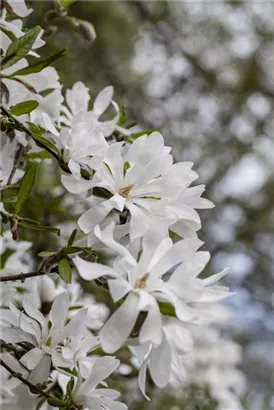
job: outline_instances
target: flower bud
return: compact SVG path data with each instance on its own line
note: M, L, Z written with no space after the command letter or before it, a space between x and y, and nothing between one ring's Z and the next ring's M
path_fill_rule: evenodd
M92 42L96 39L96 32L93 25L90 22L86 21L82 20L84 21L79 21L78 25L78 29L80 33L84 39L89 41Z

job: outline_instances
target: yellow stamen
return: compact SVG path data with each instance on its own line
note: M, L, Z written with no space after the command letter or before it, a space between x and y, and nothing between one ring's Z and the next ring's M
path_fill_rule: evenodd
M135 281L135 288L138 289L144 289L146 286L146 282L149 276L149 273L146 273Z
M125 187L121 187L118 192L119 194L120 195L125 198L128 198L130 192L134 185L132 184L129 185Z

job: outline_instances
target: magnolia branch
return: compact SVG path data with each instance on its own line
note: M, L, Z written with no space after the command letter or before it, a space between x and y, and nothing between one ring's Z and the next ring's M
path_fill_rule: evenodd
M21 373L16 372L8 365L1 359L0 360L0 365L4 367L12 376L18 379L23 383L28 386L30 390L32 393L41 395L45 397L49 404L50 404L56 407L65 407L66 405L63 401L51 396L51 395L43 391L43 389L33 384L23 377Z
M40 276L50 273L50 268L54 265L55 265L64 257L63 252L64 254L63 249L62 249L51 255L45 259L38 270L33 272L22 273L15 275L11 275L1 276L0 278L0 282L16 281L19 280L23 283L25 279L33 277Z
M57 153L56 153L48 147L39 141L36 140L34 136L28 128L14 117L7 109L2 106L1 105L1 109L2 113L12 121L12 123L16 124L20 130L24 131L30 138L34 140L36 144L46 150L54 157L59 161L60 159Z

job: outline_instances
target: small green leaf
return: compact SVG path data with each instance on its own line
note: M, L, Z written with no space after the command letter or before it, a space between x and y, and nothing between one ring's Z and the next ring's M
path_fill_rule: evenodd
M52 158L51 154L49 152L45 150L42 150L38 152L35 152L24 155L25 158L29 160L41 159L42 160Z
M18 38L12 42L8 48L4 57L2 61L2 68L7 68L13 65L17 62L23 58L28 54L32 47L41 30L42 29L38 26L30 30L24 35Z
M68 246L72 246L74 241L77 234L77 229L74 229L69 238L68 242Z
M123 105L122 104L119 108L119 118L117 124L119 126L123 125L127 118L127 111L125 106Z
M64 258L60 260L58 264L58 271L61 278L67 283L71 283L72 273L72 271L69 260L66 258Z
M42 136L46 131L45 129L33 123L29 122L26 123L29 125L29 130L32 134L33 138L37 141L38 145L40 143L42 147L46 147L45 146L58 153L58 150L56 146L50 141Z
M55 254L56 252L43 251L39 253L38 256L43 257L41 258L46 258Z
M71 396L73 390L74 384L74 378L71 378L68 383L66 389L66 394L69 396Z
M175 308L170 303L166 302L163 302L159 301L157 302L161 313L164 315L175 317L176 317L176 315Z
M64 248L66 255L67 255L79 252L84 252L90 254L92 254L93 253L91 248L87 247L68 246L65 248Z
M32 190L35 180L37 168L37 163L31 163L21 181L17 199L14 212L16 214L18 214L21 209L24 202L25 202Z
M13 249L7 248L9 249L6 249L4 253L1 254L0 261L0 269L3 269L5 265L5 264L8 259L15 251L15 249Z
M129 162L127 161L125 161L124 164L123 171L125 177L127 171L131 166Z
M11 77L27 75L32 73L36 73L39 72L46 67L50 65L55 61L61 57L63 56L67 56L68 54L68 49L63 49L61 50L55 54L45 59L38 59L35 63L31 64L30 65L11 74Z
M66 9L69 9L71 5L72 5L78 1L79 0L57 0L58 4L62 7Z
M2 26L0 26L0 30L5 34L6 34L8 38L12 41L15 41L16 39L16 37L14 33L8 30Z
M18 189L19 188L10 188L1 192L1 202L6 203L15 203L17 201Z
M27 101L19 103L15 105L10 108L10 113L15 116L21 116L19 115L27 114L31 112L36 108L37 108L39 104L38 102L34 100L29 100L31 101Z
M25 220L23 220L18 222L18 225L22 227L34 230L41 231L45 231L53 233L59 236L60 236L60 229L54 227L31 223L32 222L28 222Z

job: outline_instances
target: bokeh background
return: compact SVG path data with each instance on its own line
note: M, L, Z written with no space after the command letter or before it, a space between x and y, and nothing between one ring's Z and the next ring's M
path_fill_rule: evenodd
M243 362L241 366L248 380L248 401L257 410L273 408L274 325L273 316L273 208L274 180L273 176L274 156L273 135L274 3L266 1L220 1L215 2L149 1L78 1L70 7L69 16L90 22L98 35L94 42L90 40L90 26L77 31L69 18L56 18L52 12L54 5L52 1L28 1L35 11L27 19L27 26L40 25L45 31L49 54L67 46L71 57L62 59L55 64L65 89L81 79L90 89L93 97L107 85L115 86L115 100L127 106L129 119L136 120L145 129L159 126L177 161L187 160L195 163L194 168L200 176L198 183L205 183L207 187L205 195L217 205L213 210L201 212L203 226L199 235L205 242L204 248L212 253L211 270L216 271L226 266L232 267L226 283L238 294L227 302L233 309L233 316L224 331L225 335L240 343L243 349ZM159 393L154 405L140 404L136 409L171 410L172 404ZM43 213L41 222L48 223L48 212L45 206L53 206L47 190L47 200L41 208L32 211ZM213 409L201 402L190 409ZM38 248L44 248L42 235L36 242ZM176 410L188 409L185 404L177 405ZM65 218L65 212L59 207L59 217ZM39 192L44 199L45 192Z

